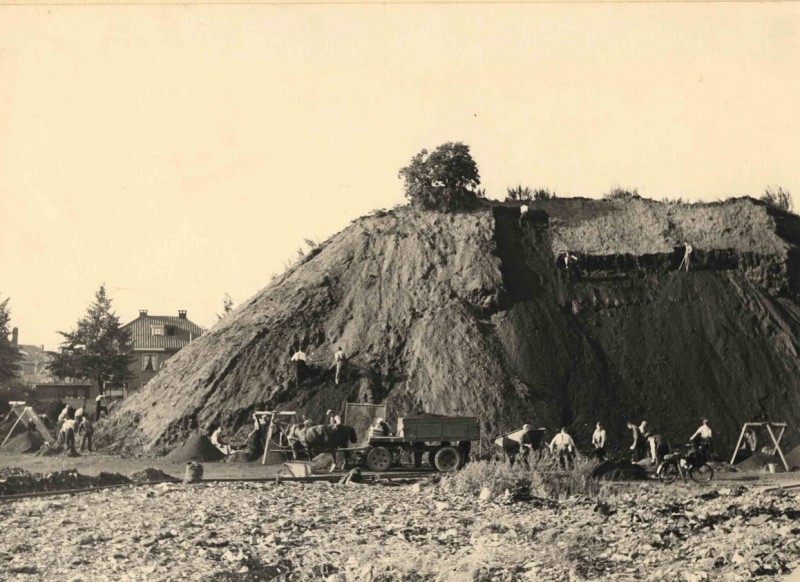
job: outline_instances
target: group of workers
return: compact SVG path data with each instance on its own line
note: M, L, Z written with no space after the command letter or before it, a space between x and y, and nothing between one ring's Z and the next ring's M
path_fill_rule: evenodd
M309 355L298 344L289 361L294 363L295 381L297 387L304 380L310 376ZM338 346L334 355L332 369L335 369L335 384L339 386L346 359L342 346Z
M68 404L59 414L57 423L58 443L63 445L70 451L75 452L75 439L76 433L81 437L80 448L81 453L87 448L90 453L93 449L93 439L94 427L92 422L82 407L76 409Z
M633 441L630 447L632 462L637 463L649 457L655 467L659 466L666 455L671 452L669 441L658 432L652 431L645 420L639 425L628 421L627 426L631 431ZM573 439L567 432L563 426L546 447L558 460L559 466L564 469L574 467L574 462L577 452L577 448ZM528 467L531 453L543 451L542 440L545 429L534 429L530 424L524 424L519 440L518 459ZM592 450L591 456L601 462L606 459L607 432L601 422L598 422L591 438ZM713 433L708 420L704 418L701 425L692 435L689 440L713 455ZM512 465L515 459L504 446L507 459Z

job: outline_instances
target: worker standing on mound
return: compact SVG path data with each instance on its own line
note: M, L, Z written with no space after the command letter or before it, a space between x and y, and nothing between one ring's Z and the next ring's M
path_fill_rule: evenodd
M526 203L520 206L519 226L522 227L524 221L528 220L529 207Z
M341 372L345 362L345 357L343 351L341 347L337 347L337 350L334 355L335 377L335 384L339 385Z
M552 440L549 446L552 453L558 457L559 466L565 469L574 467L575 444L571 436L566 432L566 428L562 427Z
M691 255L693 251L693 247L687 242L684 244L685 248L684 256L680 265L679 266L678 270L681 270L684 266L687 273L690 271Z
M295 366L295 377L296 385L299 386L306 374L307 366L307 355L300 346L291 357L290 361L294 362Z

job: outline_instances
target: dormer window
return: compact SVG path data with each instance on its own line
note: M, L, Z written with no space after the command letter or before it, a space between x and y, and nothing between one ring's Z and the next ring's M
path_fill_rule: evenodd
M163 325L152 325L151 328L151 335L154 336L164 336L165 334L165 326Z

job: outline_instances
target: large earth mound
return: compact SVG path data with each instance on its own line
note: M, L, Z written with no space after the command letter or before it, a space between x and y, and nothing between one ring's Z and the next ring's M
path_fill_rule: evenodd
M249 413L257 409L296 410L320 421L328 407L339 411L345 402L387 403L390 421L403 414L422 412L479 416L487 438L530 421L536 426L569 425L580 446L587 443L596 420L606 423L612 447L628 445L625 420L644 420L680 445L708 415L720 449L733 446L743 421L770 419L797 425L800 415L798 350L800 327L798 295L800 219L746 198L711 204L667 204L638 199L618 201L563 199L533 202L529 221L520 224L517 206L496 204L456 215L419 211L409 207L357 219L171 359L153 381L123 404L101 427L108 443L122 437L124 446L162 453L197 427L220 421L230 429L248 429ZM310 376L297 387L289 357L299 342L310 355ZM340 385L334 384L333 353L341 345L349 359ZM686 240L695 247L692 271L677 270ZM576 268L565 269L556 259L566 250L579 256Z

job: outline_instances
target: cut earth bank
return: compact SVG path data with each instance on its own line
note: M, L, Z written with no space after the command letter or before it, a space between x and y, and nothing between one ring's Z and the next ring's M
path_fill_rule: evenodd
M119 451L165 454L197 428L217 423L246 434L254 409L295 410L320 422L328 408L341 411L345 401L386 403L390 419L414 412L480 416L486 439L529 422L551 429L568 424L580 447L585 451L596 420L606 423L611 448L624 449L630 443L624 422L647 420L652 428L679 445L709 416L720 452L732 447L745 420L788 421L787 451L797 444L796 426L800 425L800 305L797 300L800 289L800 219L748 198L713 204L667 204L637 199L621 201L557 199L532 202L529 222L519 224L517 207L498 204L463 213L445 214L403 208L362 218L323 244L167 362L164 370L97 427L99 445L112 445ZM310 354L311 373L298 387L288 358L298 343ZM341 383L336 386L331 368L336 347L342 345L349 360ZM686 241L696 249L691 272L676 271ZM580 256L577 270L558 268L556 259L567 250Z

